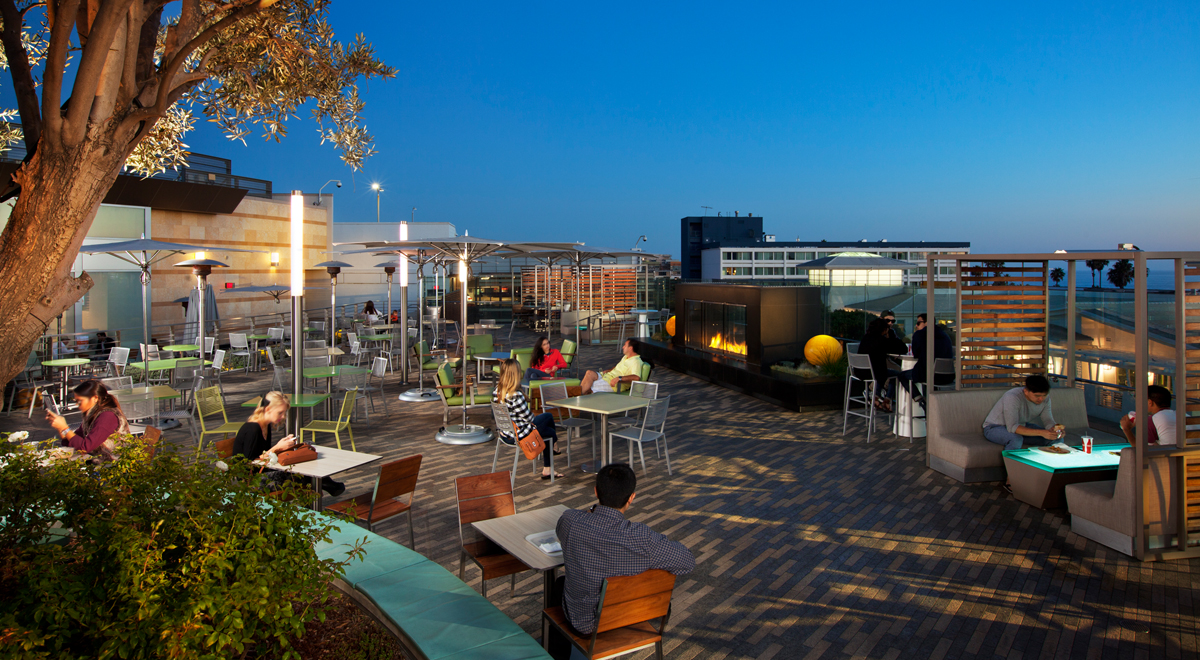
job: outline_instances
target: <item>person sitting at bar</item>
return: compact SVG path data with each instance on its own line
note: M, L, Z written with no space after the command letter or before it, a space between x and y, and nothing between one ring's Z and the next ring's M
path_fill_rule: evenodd
M876 383L876 399L874 403L877 409L886 412L892 412L891 400L894 395L894 379L900 375L899 370L890 368L888 364L888 355L905 355L909 348L890 330L895 318L890 322L884 318L876 318L869 324L866 334L862 339L858 348L858 353L868 355L872 366L872 375ZM881 396L880 391L886 392Z
M1061 438L1064 426L1054 422L1049 397L1050 383L1043 375L1030 375L1025 380L1025 386L1011 389L994 405L983 423L983 434L988 441L1002 445L1007 450L1020 449L1024 446L1040 446Z
M533 416L529 408L527 400L520 388L522 374L519 361L510 358L503 361L499 381L493 396L493 403L503 403L516 427L519 438L523 439L536 429L546 444L542 454L543 464L541 479L551 479L551 454L556 437L556 432L553 415L549 412ZM514 437L513 430L497 428L501 441L511 446L516 445L518 437ZM565 475L555 472L554 478L561 478Z
M270 460L270 454L277 454L299 444L294 435L288 435L272 445L272 426L285 422L290 406L290 399L280 391L270 391L263 395L247 422L240 427L235 437L232 452L233 456L241 456L250 461L258 459ZM308 483L310 478L300 475L296 475L280 470L272 470L266 478L269 484L277 485L286 480ZM345 492L345 485L328 477L322 477L321 489L335 497Z
M924 383L926 378L927 366L927 337L926 333L928 329L925 312L917 315L917 324L912 339L912 353L916 360L914 369L902 371L899 376L902 388L909 389L911 382ZM935 325L933 329L934 335L934 357L938 359L953 359L954 353L954 343L943 327ZM940 374L935 376L935 385L948 385L954 382L954 374ZM913 399L919 404L923 404L923 397L918 389L913 388Z
M1167 388L1156 385L1150 385L1147 390L1147 409L1152 423L1147 424L1147 434L1148 444L1155 445L1175 445L1177 440L1176 433L1176 412L1170 409L1173 394ZM1120 426L1128 441L1133 446L1136 442L1136 411L1131 411L1120 419Z
M635 339L629 338L622 345L622 351L623 357L612 370L598 373L590 370L586 372L581 384L582 394L586 395L595 392L616 392L620 383L631 383L640 379L643 366L643 362L638 353L638 344Z
M80 425L75 431L70 430L65 418L49 410L46 411L46 419L54 430L59 433L62 446L70 447L77 451L90 454L99 451L113 434L130 432L128 422L116 398L111 395L103 384L96 380L87 380L72 389L72 393L77 406L84 416Z
M888 323L888 336L891 338L897 339L904 343L905 338L903 333L897 329L895 313L891 310L885 310L881 313L880 317Z
M531 358L531 366L526 371L525 379L532 380L554 378L556 371L560 368L567 368L567 365L559 350L552 348L548 337L543 336L538 338L534 346Z
M660 569L678 575L690 573L695 567L695 558L687 547L653 530L645 524L627 520L625 515L636 498L636 474L627 464L612 463L598 470L594 491L598 503L586 509L564 511L556 526L556 534L562 548L565 572L553 585L550 606L561 604L572 627L582 635L590 635L597 626L596 610L604 580L612 577L636 575L652 569Z
M372 325L378 320L379 314L371 300L368 300L364 306L363 314L367 324Z

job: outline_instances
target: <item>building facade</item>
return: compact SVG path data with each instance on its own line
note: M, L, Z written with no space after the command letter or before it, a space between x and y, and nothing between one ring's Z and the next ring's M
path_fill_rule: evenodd
M750 215L744 216L736 215L732 217L726 216L717 216L685 217L681 219L681 248L680 257L681 265L680 276L686 280L702 279L702 252L705 248L715 246L726 242L732 243L749 244L763 241L763 217Z
M970 242L898 242L878 241L840 242L818 241L775 242L749 241L724 241L717 245L708 245L701 252L701 270L698 278L707 281L730 281L777 280L807 283L809 278L808 271L800 266L805 262L848 251L862 252L913 263L916 267L905 272L902 284L918 284L927 281L927 257L936 255L970 254ZM954 281L953 266L938 267L934 281Z

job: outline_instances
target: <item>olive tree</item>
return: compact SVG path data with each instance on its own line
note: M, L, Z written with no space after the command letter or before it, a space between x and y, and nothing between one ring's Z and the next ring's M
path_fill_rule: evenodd
M357 168L373 151L372 138L359 119L363 105L357 88L360 80L395 76L361 35L349 44L340 44L326 20L328 0L0 0L0 43L18 107L0 111L5 122L0 139L6 147L23 141L27 155L9 181L0 182L0 199L16 198L8 223L0 237L0 346L0 383L22 370L31 347L50 322L91 288L91 277L71 274L72 263L102 201L123 168L146 176L185 163L184 134L193 127L197 113L220 126L229 138L243 140L257 124L269 139L286 135L285 121L310 103L323 141L334 144L347 164Z

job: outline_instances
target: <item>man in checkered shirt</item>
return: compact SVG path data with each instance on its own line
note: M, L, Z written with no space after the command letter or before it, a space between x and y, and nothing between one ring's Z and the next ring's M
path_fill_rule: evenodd
M624 515L635 498L636 474L627 464L614 463L603 467L597 474L595 490L599 503L587 509L565 511L557 524L556 533L562 547L565 564L565 583L562 594L562 605L571 624L580 634L589 635L595 631L597 620L596 612L603 580L611 577L635 575L651 569L662 569L676 575L689 573L695 568L695 558L685 546L654 531L644 524L626 520Z

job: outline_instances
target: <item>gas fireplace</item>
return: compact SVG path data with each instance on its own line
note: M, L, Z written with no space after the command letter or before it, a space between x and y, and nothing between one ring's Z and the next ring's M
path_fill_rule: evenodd
M739 363L767 366L778 361L802 355L804 342L822 331L820 289L816 287L762 287L745 285L682 283L676 287L677 332L673 339L675 345Z
M747 358L746 305L687 300L685 304L687 324L686 335L687 345L692 348L705 349L716 354L744 360Z

